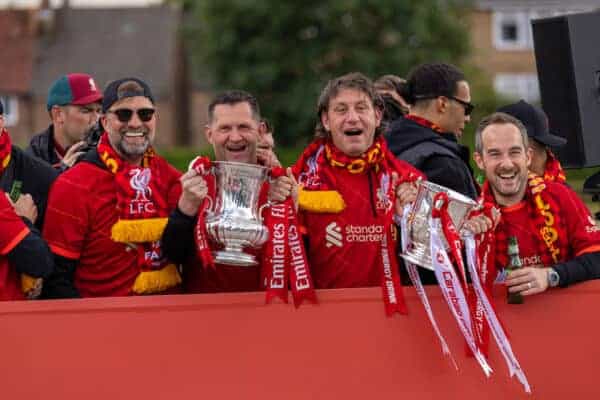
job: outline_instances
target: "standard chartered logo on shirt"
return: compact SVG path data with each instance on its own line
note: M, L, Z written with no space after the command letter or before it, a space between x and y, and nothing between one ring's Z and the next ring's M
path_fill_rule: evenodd
M338 226L336 222L331 222L333 223L328 224L325 229L326 233L326 247L329 248L333 246L342 247L343 243L343 237L341 232L341 228Z
M383 239L384 233L384 229L383 225L346 225L343 230L335 221L327 225L325 229L326 235L326 247L330 247L334 246L338 247L342 247L344 242L348 243L357 242L379 242Z

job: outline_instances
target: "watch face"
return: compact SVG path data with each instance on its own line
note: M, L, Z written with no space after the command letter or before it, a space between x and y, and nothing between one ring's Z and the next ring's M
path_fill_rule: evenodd
M555 270L551 269L548 275L548 278L549 286L554 287L558 286L560 278L558 274Z

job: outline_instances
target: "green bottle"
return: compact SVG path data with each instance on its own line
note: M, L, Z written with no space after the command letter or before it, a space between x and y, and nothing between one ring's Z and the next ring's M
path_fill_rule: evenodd
M509 260L508 266L506 268L510 276L510 272L517 269L522 268L522 264L519 253L520 253L519 248L518 242L516 236L510 236L508 239L508 246L507 253ZM522 293L513 293L507 292L507 302L510 304L522 304L524 301Z

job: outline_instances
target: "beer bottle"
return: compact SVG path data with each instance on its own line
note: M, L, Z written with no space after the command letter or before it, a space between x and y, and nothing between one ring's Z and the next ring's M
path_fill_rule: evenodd
M510 276L510 272L517 269L522 268L522 264L519 253L520 253L518 243L516 236L510 236L508 239L508 246L507 253L509 260L508 264L506 268ZM507 292L507 302L510 304L522 304L524 300L521 293L513 293Z

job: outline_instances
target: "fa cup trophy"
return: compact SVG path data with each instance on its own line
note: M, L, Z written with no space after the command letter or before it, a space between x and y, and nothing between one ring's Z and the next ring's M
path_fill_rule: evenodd
M431 258L430 243L429 218L431 218L431 211L434 205L433 200L436 194L440 192L445 192L449 197L448 211L451 219L457 231L460 231L470 211L479 206L476 202L469 198L446 187L425 181L420 181L416 199L409 215L407 227L410 243L405 254L401 256L409 262L431 270L433 270ZM446 249L450 248L444 236L440 231L440 236Z
M263 183L268 179L268 169L262 166L243 163L217 161L213 163L212 171L216 179L216 192L213 207L207 212L206 225L208 235L212 241L222 246L222 250L213 251L214 261L218 263L239 266L253 266L258 264L254 255L245 252L243 248L259 248L265 243L269 236L268 230L262 223L261 211L268 203L258 208L259 196Z

